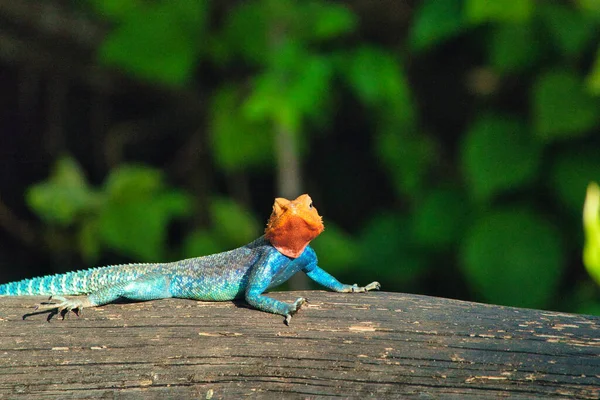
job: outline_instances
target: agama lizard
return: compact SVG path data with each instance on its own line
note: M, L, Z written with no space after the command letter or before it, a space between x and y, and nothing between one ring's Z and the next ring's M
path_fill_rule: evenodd
M283 283L296 273L302 270L314 281L334 291L341 292L364 292L380 288L378 281L362 286L343 284L318 266L316 253L308 244L325 229L322 220L308 195L304 194L292 201L282 198L275 199L272 212L263 236L237 249L206 256L167 263L146 263L115 265L28 279L0 285L0 296L39 295L50 295L50 301L37 306L37 312L47 311L64 314L72 311L77 313L84 308L103 305L121 298L140 301L168 298L181 298L211 301L225 301L242 298L259 310L285 316L285 323L289 324L292 317L307 300L299 297L292 305L263 295L267 290ZM88 295L84 297L66 298L62 295Z

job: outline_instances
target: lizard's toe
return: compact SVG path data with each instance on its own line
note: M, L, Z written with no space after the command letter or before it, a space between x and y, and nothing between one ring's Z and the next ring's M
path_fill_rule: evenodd
M381 286L379 282L375 281L365 286L365 291L376 290L380 290L381 288Z
M299 298L293 303L292 308L293 309L291 313L293 314L299 311L303 304L307 303L309 301L305 298Z
M352 287L352 292L356 293L360 293L365 292L372 290L378 290L382 287L381 286L378 282L375 281L363 287L360 287L355 284Z
M54 311L55 313L59 313L64 317L69 311L73 311L77 315L79 315L79 312L86 306L85 301L78 299L70 299L60 296L51 296L48 300L39 304L34 307L36 312L50 311Z
M293 315L297 313L299 311L303 304L307 303L309 301L305 298L298 298L290 307L290 309L288 313L285 317L284 323L285 323L288 327L290 323Z

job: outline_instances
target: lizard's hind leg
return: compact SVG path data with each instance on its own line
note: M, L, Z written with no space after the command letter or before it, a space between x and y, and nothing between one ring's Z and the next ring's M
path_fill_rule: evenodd
M86 307L92 306L87 297L67 298L57 295L53 295L46 301L35 306L35 311L24 315L23 320L28 316L35 314L43 313L48 311L52 312L48 318L49 321L54 314L60 314L63 318L69 311L73 311L77 315L79 315L79 311Z
M74 311L76 314L84 308L98 306L110 303L120 298L143 301L166 298L172 297L170 290L170 279L163 275L155 273L151 273L139 277L134 280L108 285L86 296L71 298L67 298L60 296L51 296L48 302L44 302L36 306L36 310L33 314L48 311L53 311L64 316L68 311Z

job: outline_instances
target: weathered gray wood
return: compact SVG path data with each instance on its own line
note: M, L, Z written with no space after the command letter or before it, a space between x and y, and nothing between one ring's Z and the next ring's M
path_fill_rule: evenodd
M393 293L343 294L320 292L272 293L275 298L291 301L302 294L312 301L285 327L282 317L263 313L232 302L212 303L173 299L139 303L107 305L96 309L86 309L80 318L70 314L64 321L55 318L49 324L41 314L22 321L21 317L38 298L0 298L0 398L138 398L238 398L243 396L273 398L369 397L378 398L416 397L425 398L543 398L592 399L600 397L600 318L587 316L493 306L422 296Z

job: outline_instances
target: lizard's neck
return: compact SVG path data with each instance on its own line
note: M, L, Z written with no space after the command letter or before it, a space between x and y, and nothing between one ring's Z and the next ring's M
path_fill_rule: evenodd
M313 206L310 196L305 194L292 201L282 198L276 198L273 207L273 211L265 229L265 238L281 253L292 258L298 258L311 241L315 238L325 229L321 217Z
M322 224L317 226L311 225L301 218L287 218L284 224L281 224L276 227L268 228L265 232L265 236L272 246L276 248L281 253L292 258L298 258L313 239L317 237L323 230Z

